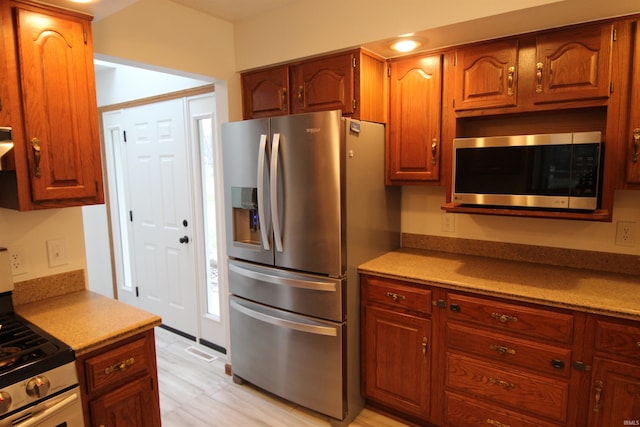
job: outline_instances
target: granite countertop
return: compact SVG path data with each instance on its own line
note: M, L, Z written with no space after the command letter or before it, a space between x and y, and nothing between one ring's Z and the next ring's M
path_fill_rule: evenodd
M359 272L386 277L433 285L449 289L473 292L491 296L504 297L521 301L618 317L640 320L640 280L639 276L566 267L560 267L526 262L497 259L473 255L464 255L428 250L403 248L383 255L359 266Z
M15 307L16 313L72 347L77 356L87 353L126 338L148 330L161 324L161 317L124 303L87 290L81 290L21 305Z

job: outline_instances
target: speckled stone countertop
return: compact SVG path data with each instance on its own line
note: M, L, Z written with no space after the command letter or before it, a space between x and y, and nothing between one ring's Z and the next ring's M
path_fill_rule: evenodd
M491 296L504 297L516 300L581 311L631 319L640 321L640 276L589 270L491 258L474 255L466 255L411 248L404 248L383 255L359 265L359 271L380 276L439 286L443 288L473 292Z
M70 346L75 350L77 356L87 353L126 338L148 330L161 324L161 317L119 301L111 299L87 290L81 290L21 305L15 306L15 311L20 315Z

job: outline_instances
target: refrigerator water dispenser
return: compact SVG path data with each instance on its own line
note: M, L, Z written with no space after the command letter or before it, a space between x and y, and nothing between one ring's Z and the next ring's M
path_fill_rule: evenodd
M233 216L233 231L234 243L257 245L261 245L257 198L257 189L248 187L232 187L231 192Z

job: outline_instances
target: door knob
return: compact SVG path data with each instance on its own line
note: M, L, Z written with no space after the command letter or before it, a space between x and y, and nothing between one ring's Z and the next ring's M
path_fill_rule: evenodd
M180 238L179 237L179 241L181 244L185 244L189 242L189 240L188 236L184 236Z

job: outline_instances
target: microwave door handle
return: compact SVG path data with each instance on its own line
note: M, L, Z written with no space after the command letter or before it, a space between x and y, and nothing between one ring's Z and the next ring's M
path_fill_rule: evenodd
M270 250L270 244L267 226L265 223L265 206L264 191L265 187L264 178L264 171L266 152L266 143L267 135L261 134L260 136L258 158L257 183L258 215L259 226L264 250Z
M74 403L79 397L77 392L74 392L73 394L65 398L51 407L47 408L22 422L18 422L17 424L13 424L13 427L29 427L39 425L48 418L53 415L65 409L70 405Z
M280 133L274 133L273 137L270 176L270 189L272 222L274 234L274 240L276 251L283 252L282 237L280 226L280 219L278 207L278 194L277 190L278 184L278 161L280 141Z
M310 334L316 335L333 336L337 336L337 328L317 325L312 325L293 321L274 316L254 310L239 303L233 300L229 303L234 309L242 313L259 321L288 329Z

